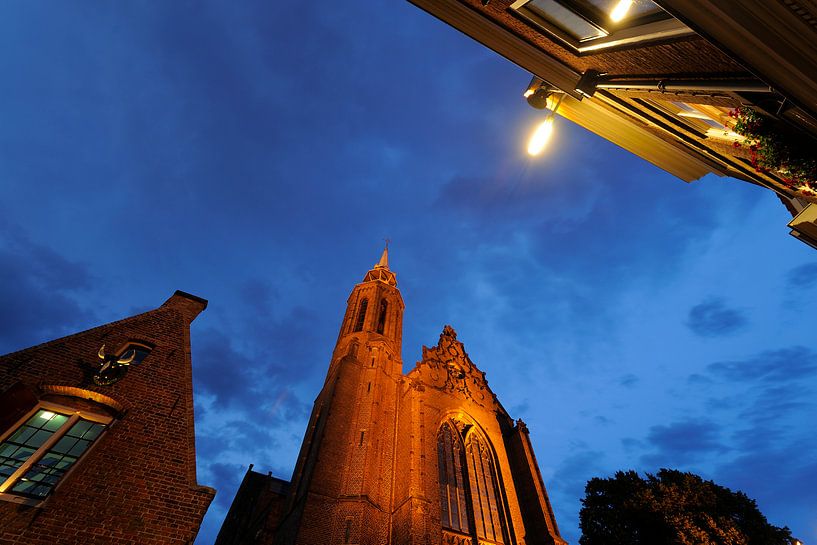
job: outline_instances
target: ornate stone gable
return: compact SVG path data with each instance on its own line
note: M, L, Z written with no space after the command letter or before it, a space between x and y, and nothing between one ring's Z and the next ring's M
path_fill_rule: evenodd
M440 335L440 339L437 346L430 348L423 346L422 353L422 359L410 374L416 380L429 387L458 394L484 407L488 405L495 397L493 393L488 386L484 371L480 371L470 359L464 348L463 343L457 340L457 335L455 331L450 325L446 325Z

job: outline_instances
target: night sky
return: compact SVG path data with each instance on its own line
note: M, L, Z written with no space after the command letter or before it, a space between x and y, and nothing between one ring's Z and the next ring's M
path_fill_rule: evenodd
M313 399L321 387L349 292L379 257L385 236L391 238L391 264L406 304L403 353L405 373L419 360L422 344L435 345L443 325L450 323L512 417L526 420L563 535L573 545L579 540L578 513L585 480L623 469L654 472L662 466L689 470L753 497L773 524L789 526L805 543L817 543L817 409L817 352L813 343L817 253L787 234L789 215L771 191L714 175L689 185L561 118L547 154L533 161L524 156L526 134L542 117L521 98L529 74L406 2L36 2L8 0L0 8L0 354L157 307L179 288L211 302L192 326L199 482L218 489L196 544L211 544L248 464L289 480Z

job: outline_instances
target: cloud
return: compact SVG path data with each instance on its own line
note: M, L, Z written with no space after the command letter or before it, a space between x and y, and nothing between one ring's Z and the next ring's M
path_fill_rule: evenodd
M721 299L710 299L693 307L690 311L686 325L696 334L703 337L715 337L729 335L744 329L747 324L747 319L743 313L735 309L727 307Z
M787 275L787 283L790 288L800 290L810 288L817 285L817 263L808 263L794 268L789 271Z
M687 420L664 425L657 425L650 428L645 442L655 450L651 453L646 454L641 457L641 463L651 467L658 466L681 467L697 460L708 454L725 452L729 449L720 443L720 428L712 422L701 420Z
M207 465L208 476L206 482L217 490L215 501L216 506L226 511L231 504L243 476L247 470L247 466L217 462Z
M619 382L620 385L625 387L630 388L634 386L638 383L639 379L636 375L632 374L627 374L620 377Z
M3 310L0 314L0 353L22 348L71 332L75 329L93 322L93 314L80 304L83 295L93 286L95 279L88 268L82 264L70 260L50 248L32 242L15 226L0 221L0 306Z
M587 481L592 478L610 473L603 465L606 453L589 449L581 442L573 450L572 454L565 458L556 469L552 478L546 485L556 511L557 519L560 523L562 536L571 543L578 543L578 536L577 516L580 506L580 498L584 497L584 492Z
M232 408L254 417L263 416L267 424L285 421L294 417L303 417L307 412L307 406L299 400L290 387L297 373L291 371L285 366L267 365L267 362L251 357L234 347L232 341L222 332L212 328L198 334L194 347L194 381L196 389L213 397L215 406L223 409Z
M729 361L713 363L707 366L707 371L714 375L731 381L776 383L785 382L795 382L817 375L817 353L807 347L795 346L789 348L765 351L758 355L744 360Z

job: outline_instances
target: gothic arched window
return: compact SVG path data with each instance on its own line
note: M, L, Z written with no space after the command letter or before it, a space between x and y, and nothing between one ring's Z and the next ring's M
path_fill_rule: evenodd
M469 433L465 443L456 427L449 423L443 423L438 434L438 462L441 509L441 520L443 528L471 535L483 541L499 544L504 543L505 526L501 505L499 488L494 466L492 451L486 440L473 431Z
M503 523L499 505L499 489L494 469L490 447L476 433L470 433L466 446L466 454L473 511L477 537L481 539L486 539L496 543L503 543Z
M384 334L386 317L388 306L387 300L381 300L380 304L380 308L377 326L377 333Z
M465 486L463 446L458 432L451 427L448 423L444 423L439 432L437 445L441 509L441 519L443 527L466 533L470 532L466 505L466 491Z
M354 330L355 332L362 331L365 320L367 309L368 303L368 299L364 298L361 302L359 308L356 322Z

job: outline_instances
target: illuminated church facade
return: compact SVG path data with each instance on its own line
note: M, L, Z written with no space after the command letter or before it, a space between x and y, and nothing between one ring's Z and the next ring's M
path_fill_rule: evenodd
M511 418L489 387L484 374L474 365L451 326L444 327L436 347L423 347L422 361L404 375L401 357L403 303L394 272L389 269L387 249L379 261L351 291L323 388L316 398L291 482L248 471L215 544L252 543L282 545L354 544L365 545L445 544L450 545L565 545L560 535L524 422Z

